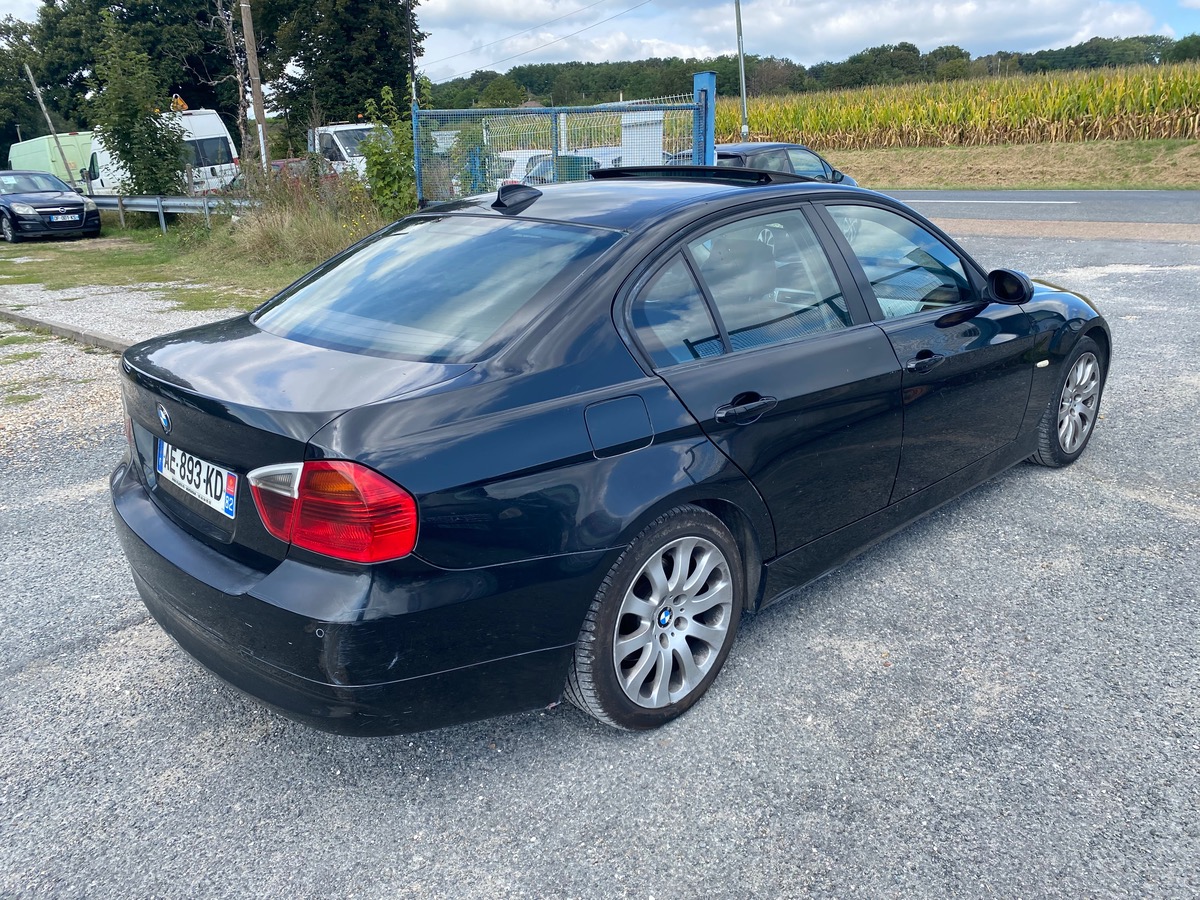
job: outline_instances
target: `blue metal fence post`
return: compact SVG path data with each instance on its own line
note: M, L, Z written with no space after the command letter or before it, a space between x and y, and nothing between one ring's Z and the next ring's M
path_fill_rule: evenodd
M694 114L693 164L711 166L715 164L715 121L716 73L711 70L694 74L694 100L696 104L696 110Z
M418 209L423 208L424 204L424 199L422 179L421 151L420 144L420 126L419 122L420 112L418 102L414 97L411 104L413 147L413 159L416 188L417 205Z

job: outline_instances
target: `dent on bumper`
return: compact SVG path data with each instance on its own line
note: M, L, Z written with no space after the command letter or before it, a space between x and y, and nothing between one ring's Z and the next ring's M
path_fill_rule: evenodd
M305 578L295 564L283 564L271 573L257 572L230 560L185 533L161 512L123 465L113 473L112 489L117 530L144 603L163 629L193 657L235 687L288 716L326 731L364 735L412 732L544 706L559 699L584 611L608 554L557 558L464 573L436 571L422 565L420 575L381 568L340 572L301 566L322 577Z

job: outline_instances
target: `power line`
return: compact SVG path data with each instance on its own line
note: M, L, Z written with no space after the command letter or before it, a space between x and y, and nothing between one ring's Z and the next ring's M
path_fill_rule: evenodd
M470 70L440 80L435 83L440 84L469 75L476 71L483 69L524 56L565 40L618 18L654 1L652 0L641 0L643 1L621 12L571 33L554 39L531 49L503 58L492 61L482 66L477 66Z
M596 0L596 1L571 12L539 24L530 28L507 36L492 42L433 61L422 63L426 67L435 65L502 43L511 39L537 30L609 1L607 0Z

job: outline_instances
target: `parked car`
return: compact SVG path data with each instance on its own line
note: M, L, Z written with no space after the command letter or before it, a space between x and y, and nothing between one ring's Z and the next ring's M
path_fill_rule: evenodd
M56 176L46 172L8 170L0 172L0 232L6 242L17 243L27 238L56 237L97 237L101 231L101 220L98 208L92 200L78 193Z
M589 147L559 153L557 160L549 156L540 160L529 171L521 183L534 186L569 180L582 180L589 173L597 169L619 167L624 164L623 160L624 150L620 147ZM662 163L669 164L672 158L671 153L663 152Z
M524 149L501 151L496 154L496 158L492 173L495 179L495 185L497 189L504 184L520 184L531 169L544 159L549 159L552 155L550 150Z
M801 175L824 182L854 186L858 183L851 177L835 169L821 156L803 145L777 142L744 142L715 145L715 160L717 166L744 167Z
M330 731L371 735L419 730L547 705L564 696L602 722L632 730L657 726L684 712L706 692L731 649L741 615L781 600L906 524L1023 459L1063 467L1083 454L1097 419L1112 345L1108 324L1085 297L1005 269L986 272L947 235L916 212L881 194L762 171L692 167L676 171L600 169L587 181L536 188L518 185L417 212L361 241L247 315L138 344L123 354L121 383L129 443L111 478L116 525L142 599L162 627L214 673L287 715Z

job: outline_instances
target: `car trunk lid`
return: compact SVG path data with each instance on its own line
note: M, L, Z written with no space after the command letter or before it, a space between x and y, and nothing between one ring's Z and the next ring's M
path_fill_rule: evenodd
M214 547L244 563L261 567L285 556L288 547L268 533L262 525L245 479L246 472L264 466L304 460L308 438L346 410L433 386L470 370L470 364L422 363L328 349L296 342L257 329L246 316L144 342L125 352L122 363L124 405L131 422L136 467L152 498L175 522ZM211 503L202 499L205 483L224 492ZM197 491L187 485L189 477L196 481Z

